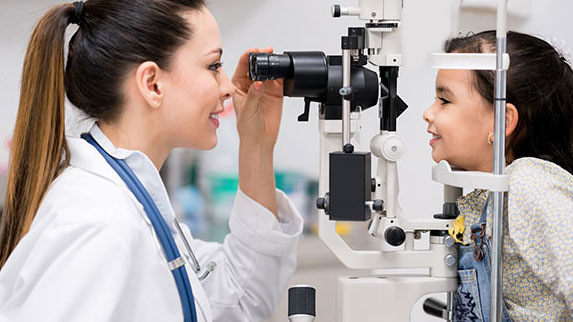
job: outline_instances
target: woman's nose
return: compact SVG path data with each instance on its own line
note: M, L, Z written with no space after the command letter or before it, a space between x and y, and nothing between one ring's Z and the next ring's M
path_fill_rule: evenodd
M224 74L222 76L223 78L221 84L221 91L222 97L221 97L223 101L228 99L231 98L235 91L235 87L228 76L224 71L220 72Z

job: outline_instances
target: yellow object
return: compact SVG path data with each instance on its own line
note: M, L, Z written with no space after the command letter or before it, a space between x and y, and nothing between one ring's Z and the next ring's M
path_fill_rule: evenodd
M351 226L347 223L337 223L336 226L336 231L338 235L344 236L350 234L351 230ZM314 225L312 229L313 233L316 235L318 235L318 225Z
M454 222L453 227L452 227L448 230L449 234L456 242L461 244L465 244L463 241L463 234L465 230L465 217L460 215L461 216L458 216Z
M351 232L351 226L347 223L337 223L336 226L336 230L338 234L342 236L347 235Z

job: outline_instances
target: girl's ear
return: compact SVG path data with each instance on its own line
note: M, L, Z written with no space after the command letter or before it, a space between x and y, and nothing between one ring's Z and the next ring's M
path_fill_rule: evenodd
M506 118L505 127L506 125L505 133L506 137L509 137L515 130L517 126L519 120L519 116L517 108L512 104L507 102L506 107Z

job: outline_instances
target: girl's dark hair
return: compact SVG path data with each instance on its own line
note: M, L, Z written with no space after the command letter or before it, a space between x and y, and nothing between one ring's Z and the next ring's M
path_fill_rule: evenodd
M66 96L78 108L90 117L105 121L114 121L121 112L123 82L129 70L146 61L156 62L161 68L168 70L173 53L192 35L191 26L187 23L183 15L186 11L203 9L204 0L90 0L82 4L62 4L50 9L41 19L33 31L24 62L19 107L11 150L9 176L4 211L0 228L0 268L4 265L16 245L27 232L43 198L51 183L69 163L69 153L65 139L64 105ZM67 63L64 67L65 33L69 23L79 23L79 28L70 40Z
M515 105L519 114L519 120L515 131L508 139L506 153L512 153L513 159L525 157L534 157L550 161L557 164L569 172L573 174L573 71L569 62L548 43L536 37L516 32L507 32L507 52L510 57L510 65L507 75L507 102ZM443 47L446 53L494 53L496 49L496 31L485 31L473 35L448 40ZM484 99L493 107L495 75L493 71L473 71L473 85Z

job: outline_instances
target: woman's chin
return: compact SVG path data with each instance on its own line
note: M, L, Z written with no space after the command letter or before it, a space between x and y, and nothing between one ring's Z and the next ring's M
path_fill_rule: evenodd
M188 142L183 146L180 147L185 148L196 150L207 151L212 150L217 146L218 142L216 135L215 137L202 140L198 142Z
M207 151L212 150L217 146L218 142L216 135L213 139L208 142L206 142L205 146L199 150L203 150Z

